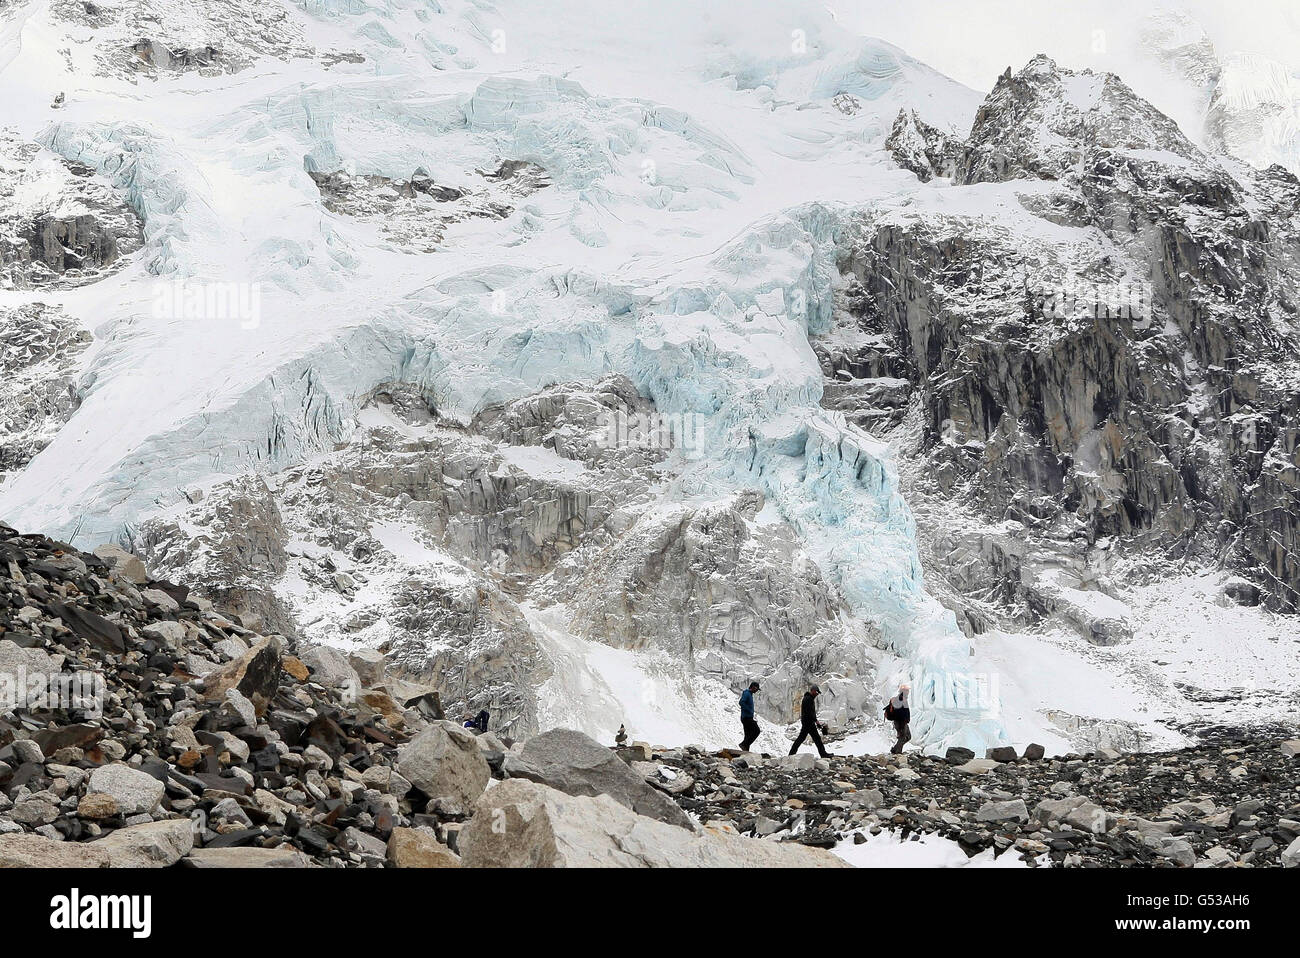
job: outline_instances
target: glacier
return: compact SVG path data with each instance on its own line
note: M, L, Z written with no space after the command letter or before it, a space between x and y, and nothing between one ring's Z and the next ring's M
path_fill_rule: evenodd
M235 72L134 78L97 72L88 49L57 55L77 31L37 4L0 20L0 94L14 107L6 123L55 154L89 166L122 194L144 223L145 248L120 274L55 298L95 334L79 361L79 406L68 426L0 491L0 512L9 523L88 546L129 536L142 520L183 500L187 490L246 472L271 473L336 449L355 433L360 411L381 383L413 384L443 416L465 423L486 407L562 382L625 374L661 413L702 423L700 441L677 461L676 494L702 502L757 488L792 527L855 612L879 627L886 657L871 694L878 699L907 679L919 700L913 728L928 748L987 748L1011 737L955 618L926 589L913 519L896 474L895 451L821 405L824 377L809 340L830 330L843 246L861 216L904 215L911 204L969 204L979 216L1005 217L1006 192L985 188L957 198L930 195L877 149L900 107L949 132L967 129L982 97L885 42L852 34L819 3L758 2L744 24L700 14L694 3L629 4L598 18L575 0L535 5L456 0L303 0L288 5L284 42ZM370 224L324 210L312 172L401 179L421 170L448 188L473 189L504 159L543 166L552 185L517 200L499 219L452 222L437 254L413 256ZM160 287L177 281L196 287L229 281L257 290L258 316L186 315L156 307ZM31 294L2 290L0 305L30 303ZM67 88L67 103L51 114L52 95ZM1025 214L1024 230L1055 229Z

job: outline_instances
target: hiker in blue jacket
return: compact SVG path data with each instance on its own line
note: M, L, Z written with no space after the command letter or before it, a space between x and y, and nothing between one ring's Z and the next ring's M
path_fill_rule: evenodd
M741 721L744 734L744 738L740 745L741 751L748 752L760 733L759 727L755 719L755 710L754 693L760 690L760 684L756 681L751 681L748 687L742 692L739 700Z

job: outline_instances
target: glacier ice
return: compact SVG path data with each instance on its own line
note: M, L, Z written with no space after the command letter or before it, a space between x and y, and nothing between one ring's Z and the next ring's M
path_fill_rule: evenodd
M904 661L896 672L884 674L878 690L884 695L888 683L911 677L917 706L914 723L919 739L934 747L958 745L981 749L1006 738L993 697L969 665L969 645L952 615L925 592L913 521L899 490L888 448L846 422L841 414L820 410L821 372L807 341L808 332L821 330L828 317L829 258L837 232L834 214L821 207L758 229L721 253L714 266L729 281L714 288L719 299L708 312L651 314L660 321L637 336L630 376L663 413L694 414L707 425L699 447L717 452L693 466L689 482L695 490L722 489L739 484L759 487L793 526L828 576L840 585L855 610L880 626L887 646ZM762 276L761 293L734 280ZM800 308L785 308L787 297ZM668 308L681 308L680 296Z
M412 382L444 415L465 421L485 406L562 382L623 372L665 413L695 416L707 434L677 480L682 496L719 497L741 488L759 488L792 524L859 613L879 623L896 662L881 678L950 689L966 683L967 645L952 619L925 593L909 515L885 449L819 405L823 377L808 338L830 328L837 251L858 208L915 188L914 178L861 148L902 105L951 110L934 120L950 127L979 98L886 45L849 36L817 5L764 4L778 39L754 22L728 38L727 56L692 4L669 3L593 21L577 4L501 10L487 4L302 0L295 12L313 46L365 55L336 69L308 58L261 62L233 76L151 79L147 88L104 77L55 124L33 109L20 116L27 135L110 178L145 222L146 248L135 272L75 303L97 337L84 366L74 422L0 491L5 520L94 545L215 477L278 470L347 442L365 399L380 382ZM444 251L412 257L383 242L371 226L325 211L310 173L337 170L406 178L418 167L453 185L506 158L544 166L555 185L498 223L456 224ZM149 283L172 279L261 283L258 327L150 314ZM36 58L56 63L58 28L38 13L0 80L16 102L49 101L38 84L65 80ZM917 725L928 743L986 744L1003 737L993 716L945 706L918 710ZM606 49L617 68L569 70L571 51L527 48L551 34ZM868 99L867 116L844 116L828 102L842 92ZM788 48L790 29L806 30L807 57ZM651 34L675 36L646 55L642 40Z

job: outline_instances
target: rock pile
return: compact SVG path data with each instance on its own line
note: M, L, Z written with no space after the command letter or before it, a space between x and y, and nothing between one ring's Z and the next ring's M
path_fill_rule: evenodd
M112 546L85 553L57 542L0 528L0 863L13 864L168 865L182 859L192 864L384 864L392 832L419 821L407 794L413 787L393 769L413 724L426 725L441 713L415 690L386 685L363 689L354 667L332 649L314 649L295 659L282 636L255 634L175 583L150 580L140 560Z
M527 161L505 160L493 171L475 170L482 181L471 188L436 183L423 168L417 168L407 180L378 174L353 175L342 169L329 172L311 171L310 175L320 191L323 203L330 211L374 222L385 236L402 249L421 252L435 252L442 247L445 233L450 225L476 219L503 219L513 214L520 199L550 185L550 178L542 167Z
M1255 867L1300 864L1300 741L1271 740L1224 746L1203 746L1175 752L1121 755L1110 750L1045 759L1039 747L1029 746L1027 758L999 748L983 759L964 749L951 749L945 758L914 755L816 758L810 753L770 758L727 751L712 754L691 748L628 756L652 784L676 791L677 802L705 822L728 822L739 832L774 841L793 841L829 848L844 840L865 841L867 835L893 829L905 837L933 834L957 841L970 856L992 848L997 856L1009 851L1035 866Z
M820 849L753 842L728 827L699 828L666 794L648 784L637 768L579 733L556 730L522 745L445 721L436 691L388 673L383 657L367 651L347 656L323 645L298 649L281 635L259 635L179 584L150 579L141 560L111 545L86 553L62 543L0 526L0 867L305 867L456 867L466 865L832 865L839 861Z
M195 73L206 77L244 70L262 55L284 59L313 56L314 51L303 39L300 25L282 9L249 0L230 0L185 11L157 0L139 0L130 4L84 3L73 0L55 0L50 10L54 22L76 27L82 43L90 50L96 75L127 78Z
M279 634L259 635L179 584L151 579L140 559L110 545L92 552L0 527L0 866L158 867L180 863L193 867L838 865L825 848L886 830L951 837L970 853L1011 851L1034 865L1268 866L1300 864L1300 741L1262 741L1126 756L1108 751L1046 759L1041 748L991 750L984 758L956 748L942 758L913 755L816 758L810 754L774 758L691 747L663 751L639 742L612 750L573 730L551 730L520 744L445 721L436 691L390 673L383 656L365 650L348 656L323 645L298 648Z

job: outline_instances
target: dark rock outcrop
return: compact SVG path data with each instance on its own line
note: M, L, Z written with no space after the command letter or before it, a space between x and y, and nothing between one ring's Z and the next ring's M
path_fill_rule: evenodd
M1295 328L1300 236L1294 226L1300 183L1279 168L1258 171L1226 164L1198 150L1173 124L1115 77L1062 69L1040 56L1015 75L1008 71L984 103L962 152L957 184L1008 184L1023 210L1069 233L1056 234L996 216L918 212L877 224L867 220L844 262L850 278L843 301L869 342L854 356L823 346L830 370L856 386L864 420L886 429L898 422L898 400L877 404L859 381L864 374L907 381L919 403L920 451L926 458L912 493L974 504L991 520L1018 523L1021 533L956 543L947 551L980 554L979 565L941 569L959 592L978 593L1033 614L1055 614L1061 594L1035 585L1045 568L1062 568L1072 588L1083 588L1108 561L1103 551L1116 536L1150 556L1238 567L1256 581L1271 606L1292 610L1300 600L1300 467L1296 447L1300 345ZM1124 633L1090 619L1083 627L1091 640L1107 643ZM982 612L970 605L959 612L975 630ZM828 386L828 405L842 403L843 384Z
M76 378L81 355L91 342L91 335L58 307L39 303L0 310L0 478L21 469L46 446L80 404Z
M64 158L43 154L41 148L0 130L0 287L45 289L75 286L101 279L143 245L142 222L120 193L88 168ZM42 198L37 205L26 197L34 193Z

